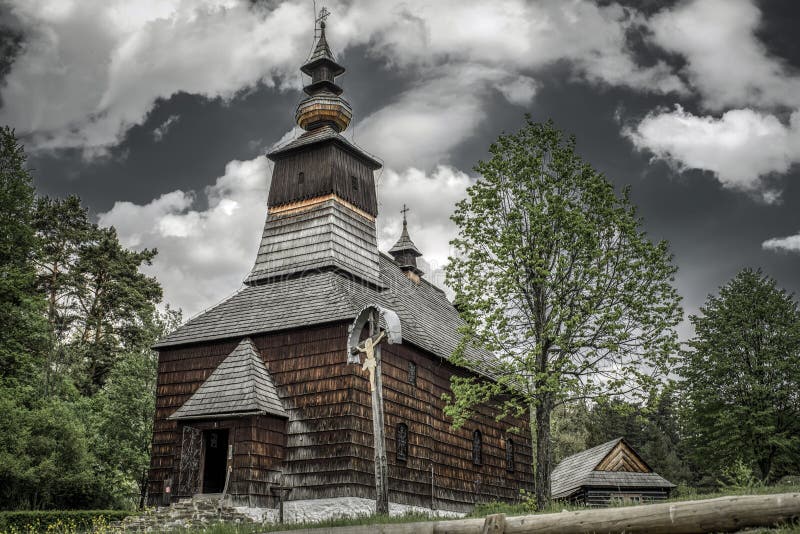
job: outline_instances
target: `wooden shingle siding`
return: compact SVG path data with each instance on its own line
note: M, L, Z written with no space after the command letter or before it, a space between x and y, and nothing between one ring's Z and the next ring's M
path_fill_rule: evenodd
M328 269L338 269L358 277L376 286L382 286L380 274L379 257L376 243L375 222L359 214L332 198L302 211L293 211L287 214L268 214L257 259L246 283L255 284L294 274L300 274Z
M377 203L372 164L367 159L355 155L341 144L332 142L335 138L332 133L328 144L301 145L288 153L281 152L276 157L268 199L268 206L278 206L333 193L373 216L377 216ZM300 172L304 173L304 179L301 184L298 178ZM357 187L353 188L352 177L356 177Z
M238 503L271 505L270 485L280 481L294 488L289 496L291 500L350 496L374 498L374 460L369 382L359 366L345 364L345 351L348 322L251 337L266 364L289 418L283 431L275 426L278 418L270 418L267 426L253 427L248 418L233 419L236 463L230 491ZM449 377L454 373L467 373L410 344L384 346L383 359L390 497L393 502L446 509L466 511L477 502L519 499L519 488L532 489L531 446L525 435L515 437L517 469L513 474L506 471L504 441L509 424L494 421L495 411L484 406L463 429L453 430L443 412L442 394L449 391ZM177 479L180 439L174 422L166 418L193 393L180 381L182 376L194 377L189 383L196 389L210 373L209 367L221 361L236 345L237 340L161 350L159 363L158 416L155 426L150 489L152 502L161 502L162 481L169 476ZM396 461L394 435L397 423L408 424L409 455L405 463ZM484 436L483 465L474 467L471 458L471 437L473 428L480 428ZM407 383L408 361L417 364L417 386ZM431 500L431 465L434 472L434 492ZM513 422L526 429L524 421Z

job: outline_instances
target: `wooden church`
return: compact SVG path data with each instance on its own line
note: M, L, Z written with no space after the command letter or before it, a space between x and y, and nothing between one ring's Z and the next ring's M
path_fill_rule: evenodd
M296 111L296 121L306 132L267 155L274 163L263 235L254 265L239 293L184 324L155 346L159 354L156 409L148 490L150 504L164 504L190 495L223 493L236 505L274 508L281 491L290 502L352 498L375 499L375 471L369 379L360 366L347 364L348 327L363 307L375 304L395 311L402 322L402 343L384 346L382 375L390 502L429 509L467 511L477 502L519 499L520 490L533 488L530 440L507 431L512 427L527 428L526 420L496 421L492 407L481 407L467 424L455 431L443 411L442 395L448 391L451 375L469 376L471 372L448 362L458 342L460 318L444 292L426 280L416 261L421 254L411 240L405 221L400 239L386 254L378 250L375 223L378 211L374 173L382 164L343 136L353 114L335 79L346 71L333 57L326 39L324 21L314 51L300 70L311 78ZM475 351L467 355L480 365L482 379L492 380L491 355Z

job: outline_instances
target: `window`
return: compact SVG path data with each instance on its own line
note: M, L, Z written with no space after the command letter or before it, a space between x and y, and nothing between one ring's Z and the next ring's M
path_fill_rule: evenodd
M299 172L298 175L298 183L303 185L305 178L304 172Z
M408 381L412 386L417 386L417 368L414 362L408 361Z
M506 470L509 472L514 472L515 468L514 453L514 443L512 439L506 439Z
M398 461L406 461L408 457L408 426L404 423L399 423L396 428L396 457Z
M482 465L482 433L478 430L473 431L473 441L472 445L473 463L475 465Z
M351 175L351 181L352 189L354 190L358 190L358 181L356 177Z

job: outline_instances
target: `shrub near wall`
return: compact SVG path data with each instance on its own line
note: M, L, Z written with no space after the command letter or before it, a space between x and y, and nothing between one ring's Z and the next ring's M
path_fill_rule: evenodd
M51 531L58 532L78 532L90 530L94 526L106 524L112 521L118 521L134 513L130 511L116 510L43 510L41 511L8 511L0 512L0 534L14 533L45 532Z

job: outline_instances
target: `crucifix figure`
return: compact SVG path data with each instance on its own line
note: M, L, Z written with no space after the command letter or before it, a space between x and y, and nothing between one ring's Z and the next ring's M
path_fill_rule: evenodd
M370 387L370 391L374 391L376 387L376 372L378 364L375 355L375 348L385 336L385 332L382 331L376 338L369 337L363 341L363 348L360 344L355 347L359 352L363 352L366 356L361 370L369 370Z
M381 342L385 339L389 344L402 342L400 322L396 312L373 305L363 308L351 327L348 342L348 363L361 364L359 353L365 354L362 370L368 371L369 375L372 405L376 487L376 514L388 514L388 467L385 446L384 415L381 368ZM363 331L368 325L368 336L363 341L359 339ZM386 326L383 330L379 327L381 318Z

